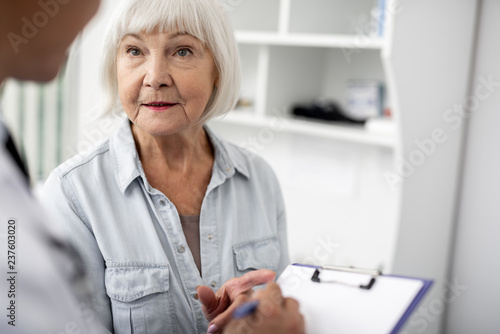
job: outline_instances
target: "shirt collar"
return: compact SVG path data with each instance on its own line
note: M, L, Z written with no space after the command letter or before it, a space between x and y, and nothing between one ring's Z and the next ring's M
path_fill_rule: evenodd
M133 180L140 176L144 176L144 172L138 155L130 126L129 119L125 118L119 127L110 138L110 151L113 163L113 173L118 186L121 192L124 193L127 188Z
M148 185L145 175L137 150L128 118L126 118L116 131L110 138L110 151L113 162L113 173L118 186L121 192L124 193L130 184L138 177L143 178L144 184ZM237 171L247 178L249 178L248 157L239 149L235 146L224 141L219 138L205 125L204 128L214 148L215 155L214 168L225 178L231 178Z
M228 177L232 176L236 170L237 171L247 178L250 178L248 162L248 157L238 148L234 145L222 140L216 135L212 131L206 124L204 128L214 148L215 154L215 159L214 168L217 167Z

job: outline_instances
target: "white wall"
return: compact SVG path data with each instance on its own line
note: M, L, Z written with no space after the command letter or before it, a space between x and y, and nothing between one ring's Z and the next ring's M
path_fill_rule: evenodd
M407 161L403 173L404 179L400 209L399 226L393 269L393 273L411 276L433 278L433 287L407 324L404 333L442 333L443 318L446 306L441 297L448 291L447 282L455 217L456 203L460 174L459 167L462 149L462 128L455 129L445 117L448 109L462 102L468 94L468 75L470 70L476 13L476 1L466 0L422 0L418 1L401 0L400 11L394 18L393 50L389 56L394 77L395 89L392 93L399 102L396 114L400 116L402 139L402 151L397 161ZM424 141L427 148L421 148ZM435 136L436 131L442 135Z
M446 333L455 334L462 334L476 333L487 334L500 332L500 290L498 285L500 277L500 241L500 161L500 87L497 86L491 96L480 103L479 107L471 113L465 155L463 163L464 170L453 264L450 280L460 286L456 294L450 296L449 310L446 325ZM477 56L470 95L474 95L478 78L492 75L495 82L500 83L500 44L498 35L500 31L500 1L486 0L483 5L480 23Z
M211 128L221 136L256 152L269 162L279 178L286 204L289 247L292 262L323 264L350 265L363 268L378 268L385 271L389 270L393 252L393 244L396 219L396 196L386 184L383 173L392 167L393 155L390 149L286 132L286 120L281 120L280 131L270 132L268 128L264 128L236 125L214 121L210 123ZM252 145L264 132L269 139L256 145Z

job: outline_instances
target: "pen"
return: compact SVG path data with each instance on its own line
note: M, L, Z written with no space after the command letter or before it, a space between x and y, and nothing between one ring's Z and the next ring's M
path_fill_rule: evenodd
M258 299L253 301L247 302L243 304L236 308L234 312L232 313L232 317L235 319L241 319L245 317L254 313L257 310L259 303Z

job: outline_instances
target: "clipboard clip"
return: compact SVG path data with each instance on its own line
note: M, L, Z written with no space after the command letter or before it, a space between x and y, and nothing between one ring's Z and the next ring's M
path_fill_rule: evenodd
M318 283L333 283L342 284L367 290L371 289L375 282L377 276L381 275L381 272L377 270L365 269L356 268L352 267L332 266L323 266L316 269L311 278L311 281ZM319 277L321 270L332 270L353 273L362 274L371 276L369 282L366 284L352 284L347 282L343 282L338 280L321 280Z

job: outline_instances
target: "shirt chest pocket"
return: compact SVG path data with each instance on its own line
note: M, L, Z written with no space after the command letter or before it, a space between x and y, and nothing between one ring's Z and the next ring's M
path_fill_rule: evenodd
M144 266L112 265L108 264L105 274L105 283L107 293L111 300L114 333L119 334L146 333L176 333L176 319L172 299L169 292L169 268L166 266L142 267Z
M277 271L279 266L280 256L280 244L278 238L275 236L267 238L247 241L233 246L235 269L236 276L240 276L243 274L252 270L261 269L267 269Z

